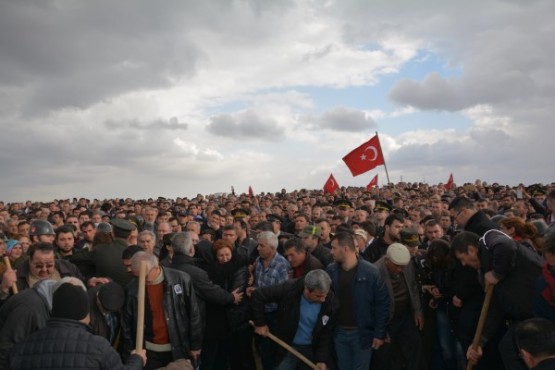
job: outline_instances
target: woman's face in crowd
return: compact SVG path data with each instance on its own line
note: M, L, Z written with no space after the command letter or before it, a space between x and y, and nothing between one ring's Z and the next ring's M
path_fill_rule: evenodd
M222 248L217 251L216 256L218 263L222 264L227 262L231 260L232 254L231 250L228 248Z

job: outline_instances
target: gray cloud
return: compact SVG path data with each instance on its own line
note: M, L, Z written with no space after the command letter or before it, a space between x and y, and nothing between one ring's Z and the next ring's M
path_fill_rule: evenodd
M279 140L284 138L285 133L283 128L279 126L277 122L270 117L264 116L253 111L247 111L233 114L227 114L211 117L210 121L206 127L207 131L214 135L236 139L246 139Z
M377 126L373 119L362 111L355 109L344 107L336 107L317 117L309 117L309 124L315 129L327 129L335 131L358 132L371 130L376 128Z
M409 105L421 109L427 110L440 109L453 111L462 109L468 106L468 102L459 96L454 80L449 81L443 78L436 73L432 73L425 78L423 82L420 83L414 80L404 79L396 83L389 95L389 98L398 103L404 105Z
M122 129L145 130L154 130L152 131L165 130L175 131L182 130L187 130L189 124L185 123L180 123L176 117L172 117L167 121L161 119L150 122L143 123L136 119L132 120L116 121L112 120L108 120L104 122L105 126L110 129Z

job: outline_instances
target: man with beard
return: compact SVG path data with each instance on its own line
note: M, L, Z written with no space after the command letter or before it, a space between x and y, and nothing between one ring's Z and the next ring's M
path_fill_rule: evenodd
M387 248L391 244L400 240L400 232L403 227L404 219L402 215L396 214L391 214L385 219L384 226L384 231L382 236L374 240L365 250L362 257L368 261L374 263L386 254Z

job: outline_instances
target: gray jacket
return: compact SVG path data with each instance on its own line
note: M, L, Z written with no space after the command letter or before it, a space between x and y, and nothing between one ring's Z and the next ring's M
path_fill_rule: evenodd
M418 290L414 268L412 263L409 263L405 268L403 275L408 288L410 299L411 308L414 316L422 316L423 314L420 298ZM385 263L385 256L382 256L375 264L379 271L387 287L389 293L391 304L389 308L389 317L391 321L394 314L394 298L391 279L389 272Z

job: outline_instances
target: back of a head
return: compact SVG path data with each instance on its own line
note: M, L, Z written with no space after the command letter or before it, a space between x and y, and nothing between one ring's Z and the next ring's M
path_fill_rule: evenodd
M555 323L549 320L542 318L533 318L521 322L516 329L515 336L517 347L530 353L533 357L537 359L550 356L555 356Z
M81 287L68 283L64 283L57 288L53 295L52 312L51 314L53 318L69 319L78 321L86 318L89 313L89 303L87 294Z
M171 245L174 253L187 255L191 253L191 248L193 248L193 244L192 239L189 233L185 232L180 232L175 234L171 240Z
M335 234L332 240L336 241L339 246L346 247L351 251L354 252L356 249L354 241L353 234L348 232L343 231Z
M464 196L458 196L453 199L449 205L448 209L450 210L454 210L458 212L462 210L463 209L470 209L474 210L475 208L474 202L470 199Z
M468 253L468 247L471 245L475 247L479 247L479 242L480 236L472 232L466 231L462 231L456 235L453 239L451 243L451 248L454 252L461 253Z

